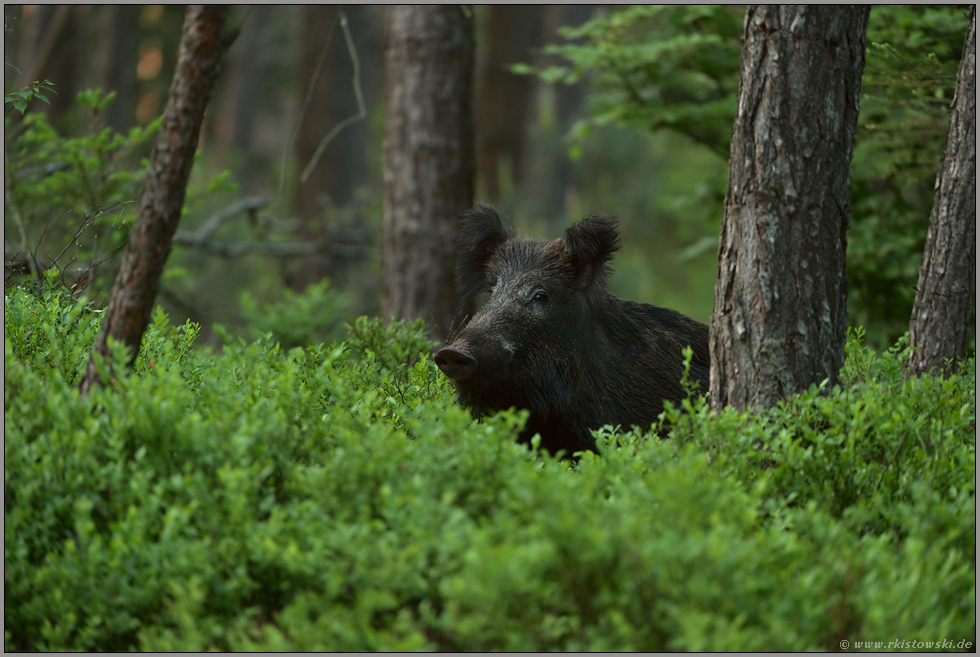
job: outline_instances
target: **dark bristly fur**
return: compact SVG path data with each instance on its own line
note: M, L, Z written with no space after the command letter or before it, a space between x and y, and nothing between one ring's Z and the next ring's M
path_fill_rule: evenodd
M458 238L457 284L464 299L488 291L492 294L483 308L435 355L437 366L456 383L460 403L478 416L515 406L532 412L521 438L525 441L540 432L543 447L552 452L598 451L590 431L604 425L649 427L663 409L663 400L679 401L685 394L680 384L683 366L682 349L689 344L694 350L690 378L705 391L709 388L708 327L669 309L618 299L606 290L607 265L619 246L615 219L595 214L568 228L562 238L550 242L508 237L495 209L479 203L463 217Z

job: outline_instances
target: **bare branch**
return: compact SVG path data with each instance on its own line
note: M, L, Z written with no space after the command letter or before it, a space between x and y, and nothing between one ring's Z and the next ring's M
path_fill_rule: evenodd
M291 242L283 243L259 242L249 242L229 243L207 240L196 240L192 242L183 240L180 235L175 235L174 244L182 244L196 248L212 255L227 258L236 258L248 255L263 255L275 257L291 257L299 255L310 255L317 252L318 246L314 243Z
M359 109L359 113L340 122L327 134L318 146L311 159L301 175L300 179L301 183L306 183L326 147L340 131L350 125L366 118L367 114L360 83L360 64L350 31L346 15L341 7L339 11L340 21L349 53L352 60L353 70L353 82L355 94Z
M283 156L282 170L279 191L279 196L277 216L282 217L289 156L297 134L299 130L306 112L312 101L313 95L321 73L339 21L339 12L332 24L312 78L310 81L302 107L289 137Z
M196 232L179 231L174 235L173 243L201 250L209 254L225 258L235 258L253 255L281 258L322 254L340 258L363 259L368 255L369 249L359 243L363 240L336 229L325 239L317 241L283 242L252 241L248 242L224 242L211 239L212 234L224 223L243 213L249 213L251 222L275 231L293 231L296 227L296 221L278 221L266 215L258 215L256 211L269 203L269 197L262 196L243 199L216 213L206 220ZM350 206L342 211L342 217L354 211Z
M215 214L205 221L201 227L195 232L179 231L174 235L174 242L194 246L204 243L218 227L227 221L244 212L253 212L267 205L270 199L266 196L259 196L242 199Z
M225 258L236 258L252 255L258 255L277 258L287 258L299 256L307 256L324 253L337 257L357 259L365 257L368 252L368 248L334 242L245 242L231 243L208 240L197 241L178 234L173 240L175 244L180 244L201 250L209 254Z

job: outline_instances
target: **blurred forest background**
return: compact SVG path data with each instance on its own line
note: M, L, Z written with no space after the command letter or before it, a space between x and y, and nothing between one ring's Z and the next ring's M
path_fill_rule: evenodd
M704 323L710 319L738 73L744 6L545 6L473 6L477 54L475 74L476 199L496 205L525 236L556 238L569 224L595 212L618 215L624 240L610 285L620 297L674 308ZM229 25L241 25L208 108L181 227L165 272L159 301L176 325L188 318L202 325L201 343L271 331L286 347L339 337L351 317L379 314L384 119L384 6L345 6L346 26L339 24L337 6L257 6L233 8ZM4 5L5 95L46 80L24 113L5 107L5 285L18 284L31 266L26 252L76 290L103 303L113 281L175 65L185 7L164 5ZM966 9L961 6L875 6L871 13L859 128L852 170L852 211L848 258L850 324L865 326L870 344L882 349L907 330L966 27Z

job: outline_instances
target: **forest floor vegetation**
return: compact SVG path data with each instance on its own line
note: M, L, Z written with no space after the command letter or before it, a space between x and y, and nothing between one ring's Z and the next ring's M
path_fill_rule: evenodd
M664 413L665 440L647 429L597 431L600 453L561 460L515 442L526 414L506 411L477 423L455 403L452 387L431 361L425 327L358 318L342 342L284 350L269 333L251 342L229 336L220 353L195 347L196 324L173 326L158 308L133 369L104 372L108 384L80 397L76 384L83 371L103 314L54 285L8 289L5 299L4 444L5 651L398 650L684 650L771 651L838 650L873 641L933 641L972 650L976 647L976 369L971 357L955 376L902 378L906 341L880 355L861 343L862 331L851 330L839 387L813 388L766 411L711 413L702 397Z

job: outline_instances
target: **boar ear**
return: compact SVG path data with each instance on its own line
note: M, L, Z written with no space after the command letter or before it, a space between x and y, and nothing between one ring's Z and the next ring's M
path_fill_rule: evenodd
M564 246L564 255L572 269L575 286L580 289L590 286L595 280L602 286L605 282L605 277L608 272L607 263L620 246L616 218L602 215L591 215L566 230L562 239Z
M508 239L497 210L490 206L478 203L464 214L460 223L456 244L457 254L456 277L457 288L464 306L473 297L481 292L489 290L493 284L487 271L487 264L496 249Z

